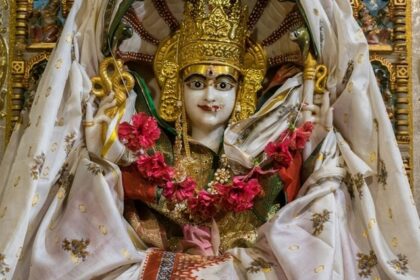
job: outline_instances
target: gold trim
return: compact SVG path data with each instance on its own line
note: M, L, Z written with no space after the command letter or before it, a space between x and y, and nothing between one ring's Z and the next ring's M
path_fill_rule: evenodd
M35 43L28 46L26 48L31 51L38 50L52 50L56 45L56 43L46 43L43 42L39 43Z
M23 82L22 86L26 88L28 88L29 87L30 73L33 67L37 64L45 60L48 61L49 59L49 54L44 52L45 53L41 53L32 57L27 61L26 66L24 72Z
M392 45L369 45L369 51L388 52L393 52L393 48Z
M15 39L16 27L16 0L10 0L9 11L9 42L8 40L9 48L8 66L8 70L7 81L8 79L7 88L7 94L6 123L6 127L4 133L5 137L4 142L5 143L4 148L7 145L12 132L14 120L17 118L12 115L11 105L12 107L12 98L14 97L13 88L12 61L13 63L15 52L15 45L16 37Z
M409 149L409 161L408 165L410 170L409 179L412 192L414 192L414 164L413 166L414 158L414 154L413 137L414 133L413 129L413 92L412 65L413 61L412 52L412 22L411 13L412 5L411 0L407 0L406 9L406 28L407 48L408 64L409 75L408 88L408 99L410 102L408 103L409 113L408 118L409 116L409 134L410 138Z

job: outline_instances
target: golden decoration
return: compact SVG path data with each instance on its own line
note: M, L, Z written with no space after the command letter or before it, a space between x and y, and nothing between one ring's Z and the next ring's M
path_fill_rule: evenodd
M24 74L25 70L25 62L23 61L13 61L12 64L12 73L15 74Z
M101 99L108 95L113 91L115 95L116 105L105 112L108 116L112 118L117 114L120 107L124 105L127 98L128 93L134 88L135 82L133 76L128 72L124 70L123 66L123 62L120 60L116 60L112 57L108 57L101 62L99 66L99 76L94 77L91 79L93 88L92 89L92 93L97 97Z
M98 228L102 235L106 235L108 234L108 230L106 226L104 225L99 225Z
M315 273L319 273L324 271L325 270L325 266L324 265L320 265L314 269Z
M397 274L405 275L408 271L408 260L407 256L402 254L398 254L397 257L399 258L388 261L388 264L394 269Z
M33 180L38 180L41 173L41 171L46 159L46 157L44 153L41 153L33 158L33 163L31 167L31 172L30 174Z
M251 266L246 268L246 272L251 273L257 273L261 271L265 273L271 272L273 264L270 262L265 261L263 258L259 257L251 262Z
M296 251L300 249L300 246L295 244L291 245L287 248L291 251Z
M366 278L370 277L372 273L374 268L378 263L377 258L374 252L375 251L370 250L369 254L358 253L357 256L359 275L361 277Z
M61 186L57 193L57 197L60 201L61 200L65 197L66 193L66 190L62 187Z
M371 230L376 223L376 219L372 218L371 218L368 223L368 229Z
M87 208L85 204L79 204L79 208L78 206L80 212L82 213L86 213L87 209Z
M85 261L89 253L87 250L88 246L90 243L89 239L82 239L78 240L73 238L70 242L67 238L63 240L62 245L62 249L66 251L70 252L72 260L75 260L76 264L77 263L81 260L81 261Z
M315 236L318 236L323 232L324 228L324 224L330 220L330 216L331 212L326 209L324 209L322 213L313 213L312 216L311 220L313 223L313 233L311 233Z
M0 254L0 275L5 276L9 271L10 273L10 266L6 263L5 259L6 261L6 256L4 254Z
M391 241L392 246L395 248L398 246L398 241L397 237L393 237Z
M36 206L38 203L40 199L40 197L39 193L36 193L32 199L32 207Z
M29 84L31 73L32 68L39 63L43 61L48 61L49 57L49 54L48 54L44 52L44 53L39 54L29 59L26 63L26 67L24 67L24 70L23 83L25 87L25 88L29 88Z

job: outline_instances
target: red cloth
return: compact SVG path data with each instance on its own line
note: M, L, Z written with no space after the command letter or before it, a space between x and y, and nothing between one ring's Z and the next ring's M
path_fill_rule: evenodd
M123 183L125 199L139 200L150 203L155 203L157 202L156 198L156 194L157 186L149 183L142 179L137 169L132 167L122 168L122 183Z
M287 203L293 201L296 197L300 188L300 172L302 164L302 155L300 152L296 152L291 163L288 168L284 168L284 167L279 170L279 175L284 185L284 189L286 196Z

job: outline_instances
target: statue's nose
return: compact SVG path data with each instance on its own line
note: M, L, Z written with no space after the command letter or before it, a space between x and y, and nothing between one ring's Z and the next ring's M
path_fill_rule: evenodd
M215 102L216 91L217 91L214 87L213 85L208 85L210 86L206 87L205 100L208 102Z

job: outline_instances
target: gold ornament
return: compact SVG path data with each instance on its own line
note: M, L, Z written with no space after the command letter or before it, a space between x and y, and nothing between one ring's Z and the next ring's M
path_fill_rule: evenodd
M119 108L124 105L127 98L128 92L132 90L134 87L135 82L134 79L130 73L124 70L123 66L123 62L120 60L116 60L112 57L108 57L101 62L99 66L99 76L91 78L93 88L92 89L92 93L97 97L101 99L103 98L112 92L115 94L116 105L106 111L107 115L112 118L117 114Z
M237 76L236 71L241 74L237 103L233 119L235 121L247 118L256 110L257 92L260 88L267 68L267 57L262 47L249 38L246 30L247 14L247 7L241 4L240 0L235 1L225 0L200 0L194 1L188 0L185 5L184 18L180 28L175 34L161 43L156 53L154 63L154 71L161 88L161 99L159 111L160 115L164 120L172 122L176 120L182 111L181 92L180 88L181 73L191 71L192 67L196 68L203 65L225 66L228 73L232 73Z

